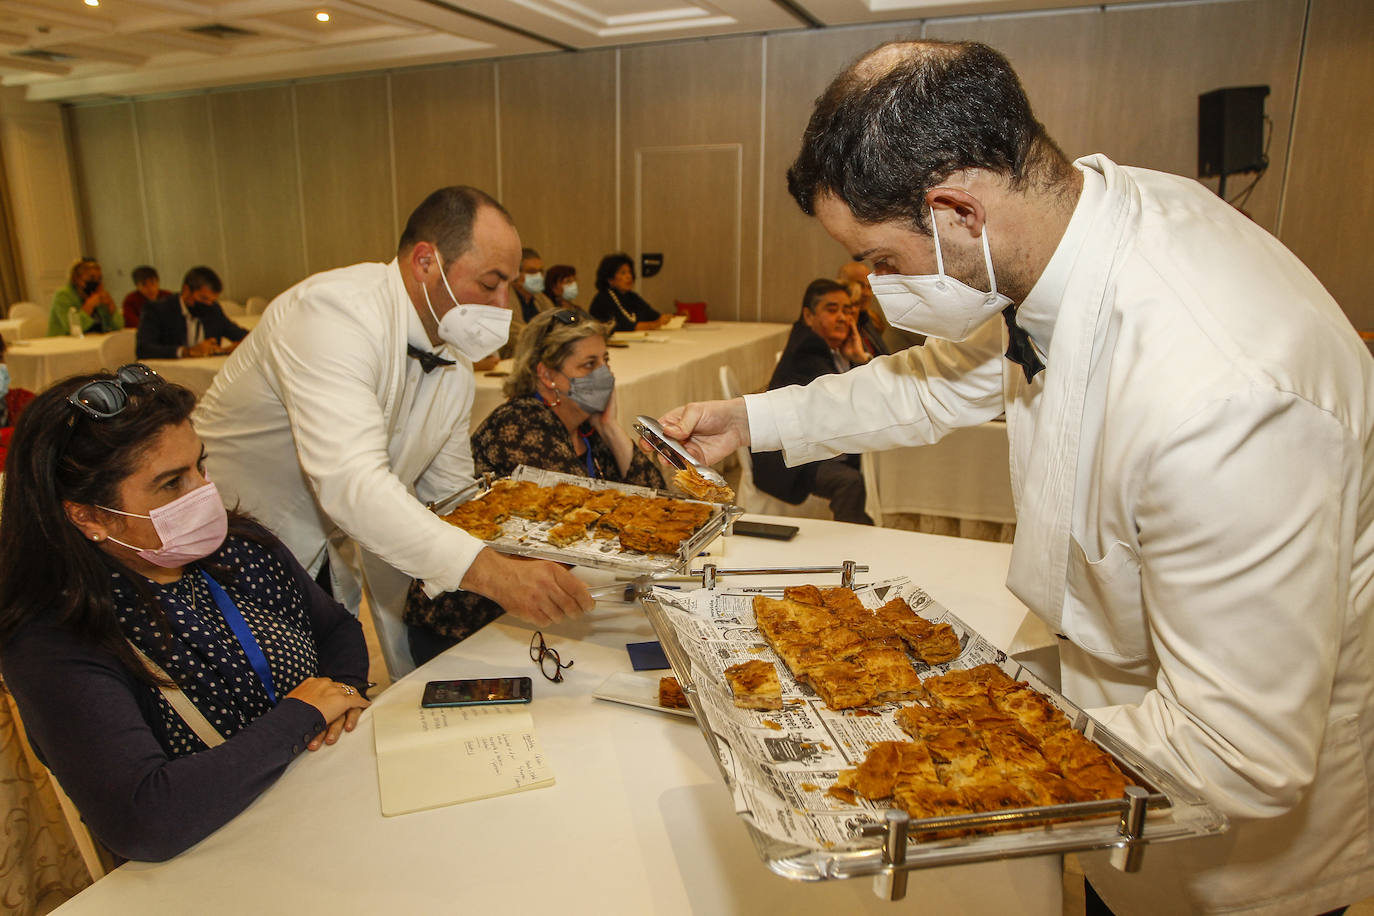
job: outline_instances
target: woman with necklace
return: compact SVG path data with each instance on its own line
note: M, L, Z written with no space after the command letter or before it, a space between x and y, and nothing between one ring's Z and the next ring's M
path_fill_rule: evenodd
M527 326L517 344L512 373L503 386L507 399L483 421L471 438L476 475L509 476L520 464L585 477L658 488L664 485L661 473L617 423L614 378L609 368L606 341L609 329L578 308L541 312ZM504 613L497 603L468 592L450 592L429 600L415 582L408 594L405 613L412 655L418 666Z
M598 291L589 308L592 317L612 325L612 331L652 330L661 326L667 319L633 291L635 273L632 259L624 252L604 256L598 267L595 284Z
M61 381L30 403L17 425L8 462L0 529L0 670L17 703L34 748L76 804L95 836L120 858L162 860L190 847L234 817L278 778L298 753L334 744L366 707L367 652L359 623L319 588L280 541L245 516L226 512L215 486L204 477L202 446L188 420L196 399L190 391L164 381L144 365L134 364L109 373Z

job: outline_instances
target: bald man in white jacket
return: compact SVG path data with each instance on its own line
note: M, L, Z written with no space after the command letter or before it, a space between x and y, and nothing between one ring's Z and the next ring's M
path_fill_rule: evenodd
M451 311L481 305L506 307L510 284L519 277L520 240L504 208L475 188L445 188L432 194L412 215L392 262L360 264L311 276L274 299L257 326L217 376L192 417L207 452L207 468L229 505L237 504L271 528L314 575L328 559L338 598L356 614L364 570L374 597L387 606L372 608L386 637L387 663L394 676L413 668L398 612L411 577L421 580L430 596L460 588L489 596L508 611L540 626L580 614L593 605L584 585L559 564L507 557L434 515L422 503L447 497L473 481L469 421L474 385L471 357L440 336L440 323Z

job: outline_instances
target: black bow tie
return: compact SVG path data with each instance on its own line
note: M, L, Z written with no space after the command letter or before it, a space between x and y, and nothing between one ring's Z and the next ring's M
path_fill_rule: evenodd
M1009 305L1002 311L1009 331L1009 345L1005 357L1023 367L1027 383L1033 381L1035 375L1046 368L1034 349L1029 334L1015 322L1015 305Z
M420 349L412 344L407 344L407 355L419 361L422 367L422 371L427 374L434 369L443 366L453 366L456 361L443 358L435 354Z

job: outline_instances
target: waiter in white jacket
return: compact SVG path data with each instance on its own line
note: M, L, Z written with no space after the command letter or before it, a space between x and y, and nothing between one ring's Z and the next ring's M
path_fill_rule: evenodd
M1098 912L1153 914L1207 912L1320 914L1374 894L1374 408L1374 363L1343 313L1308 270L1277 241L1195 182L1089 157L1070 164L1035 119L1007 60L983 45L921 42L880 46L839 75L817 103L788 180L793 195L849 253L874 265L873 290L892 325L937 339L842 375L734 401L686 405L661 418L664 428L709 461L745 443L798 464L848 452L932 443L953 429L1007 416L1018 525L1007 586L1061 636L1064 693L1228 815L1232 830L1220 836L1149 847L1140 873L1115 872L1099 854L1082 856Z
M207 451L207 468L230 506L235 502L276 532L312 575L326 567L337 598L357 612L363 572L374 601L398 607L411 577L421 579L430 596L459 588L484 594L523 619L541 626L580 614L593 605L584 585L559 564L504 556L435 516L422 503L449 496L473 481L468 419L474 394L472 362L494 352L506 340L511 314L507 304L511 283L519 279L521 243L509 215L497 201L474 187L447 187L433 193L412 212L391 263L365 263L313 275L275 298L252 335L236 350L197 407L192 419ZM413 668L397 608L373 607L393 676Z

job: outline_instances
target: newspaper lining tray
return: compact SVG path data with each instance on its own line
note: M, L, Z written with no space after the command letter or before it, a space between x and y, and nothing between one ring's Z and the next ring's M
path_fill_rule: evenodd
M892 719L899 702L872 708L877 715L832 712L806 687L799 685L759 635L752 618L752 596L760 593L780 598L782 587L720 588L683 593L657 589L641 599L733 796L736 810L769 869L796 880L819 880L874 875L890 870L877 832L890 805L862 800L850 806L824 794L842 770L861 762L871 740L908 740ZM1224 832L1227 818L1137 753L905 578L855 588L870 608L901 594L920 615L934 622L949 622L961 637L962 654L952 662L931 666L914 661L921 678L991 662L1044 694L1068 716L1070 723L1114 757L1120 767L1148 792L1148 815L1140 844ZM1102 803L1078 803L1012 811L1039 821L1016 829L923 840L920 821L912 821L912 834L898 868L920 868L1071 851L1124 847L1117 813L1101 814ZM721 674L725 667L752 658L775 662L783 684L784 710L761 712L735 708Z
M639 552L622 548L618 537L585 539L563 547L548 543L544 536L557 522L538 522L512 516L502 524L502 535L485 543L505 554L544 559L603 570L640 574L681 570L723 531L726 525L743 511L734 507L694 500L663 490L588 478L521 465L507 479L514 481L529 480L541 486L570 483L596 491L610 489L642 496L663 497L683 502L701 503L711 507L711 513L701 527L672 554ZM482 498L496 481L484 477L460 492L429 506L436 514L444 515L470 500Z

